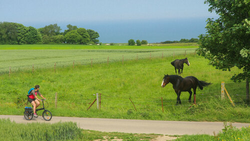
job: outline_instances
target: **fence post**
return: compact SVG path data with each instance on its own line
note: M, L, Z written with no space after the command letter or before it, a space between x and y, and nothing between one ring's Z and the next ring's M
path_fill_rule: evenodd
M57 91L55 94L55 108L57 108Z
M225 91L224 93L225 89L225 84L222 80L221 85L221 100L225 99Z
M164 112L163 103L163 98L161 96L162 108L162 112Z
M137 110L134 104L131 99L132 98L129 98L135 109L137 112Z
M97 105L97 109L99 109L99 98L98 93L96 93Z
M101 109L101 94L100 92L99 99L99 109Z

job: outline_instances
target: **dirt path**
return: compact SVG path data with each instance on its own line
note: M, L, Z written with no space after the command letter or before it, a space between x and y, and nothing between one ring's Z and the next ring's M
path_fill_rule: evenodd
M83 129L86 129L107 132L113 132L136 133L142 133L151 134L149 133L168 135L182 135L186 134L190 135L195 134L206 134L211 135L219 133L224 127L223 122L198 122L176 121L165 121L143 120L137 120L117 119L113 119L93 118L89 118L67 117L53 117L51 121L44 121L41 116L30 121L25 120L23 116L11 115L0 115L0 118L8 118L12 121L14 121L17 123L29 123L33 122L50 123L55 123L60 121L63 122L67 122L69 121L76 122L79 127ZM232 125L238 128L250 126L250 123L232 123Z

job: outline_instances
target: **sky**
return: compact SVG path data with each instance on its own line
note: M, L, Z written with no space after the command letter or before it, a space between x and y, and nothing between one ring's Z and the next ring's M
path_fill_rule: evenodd
M129 39L140 40L146 40L150 43L175 40L197 38L201 34L207 33L205 27L207 18L218 18L217 13L210 13L208 10L208 4L204 4L204 0L0 0L0 22L11 22L20 23L26 26L32 26L36 28L40 28L52 24L56 24L62 28L61 32L67 29L67 25L70 24L78 27L79 28L91 29L99 33L100 37L98 39L103 43L127 43Z

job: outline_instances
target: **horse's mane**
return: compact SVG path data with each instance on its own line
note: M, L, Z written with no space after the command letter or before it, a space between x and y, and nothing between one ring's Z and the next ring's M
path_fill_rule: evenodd
M178 79L183 80L183 78L181 76L177 75L169 75L170 79L173 80Z

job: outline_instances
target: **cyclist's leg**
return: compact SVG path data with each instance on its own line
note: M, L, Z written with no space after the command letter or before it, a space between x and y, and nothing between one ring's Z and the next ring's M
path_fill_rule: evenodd
M40 104L40 103L37 99L34 101L36 105L36 109Z
M32 101L31 103L33 107L33 112L35 115L36 111L36 105L35 101Z

